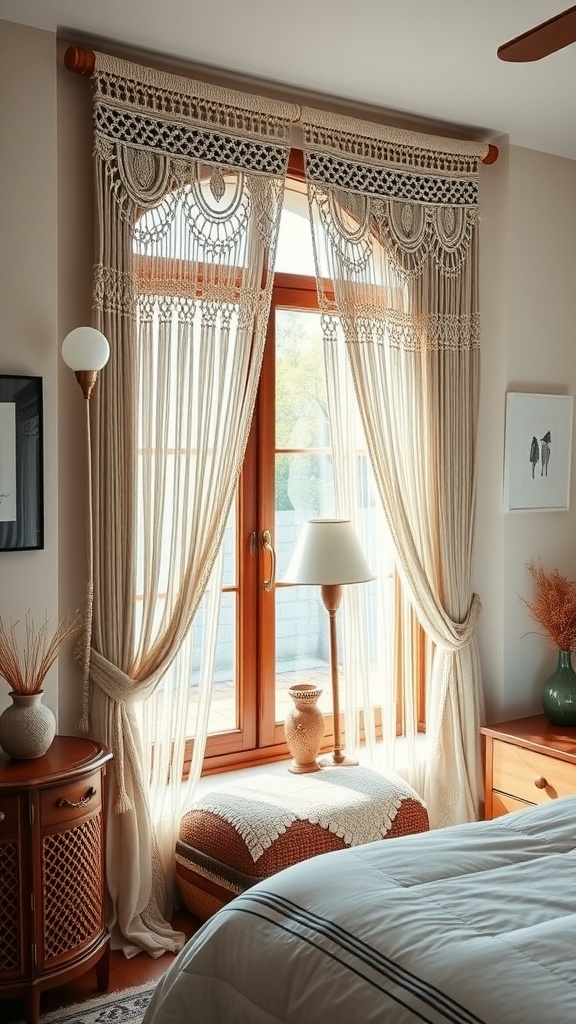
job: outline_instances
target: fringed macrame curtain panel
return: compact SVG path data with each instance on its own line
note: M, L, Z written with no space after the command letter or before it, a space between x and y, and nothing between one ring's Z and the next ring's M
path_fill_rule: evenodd
M435 647L427 705L427 750L424 791L434 825L470 820L478 815L482 783L479 738L482 690L476 632L480 603L470 586L475 512L476 442L480 363L480 329L478 303L478 167L487 150L485 145L422 136L304 108L302 115L306 174L327 359L342 326L374 473L397 554L398 566L420 620Z
M113 943L130 955L144 948L154 956L183 944L167 923L175 836L188 787L181 785L189 713L191 624L210 580L205 608L205 662L201 680L189 790L200 774L205 741L221 572L217 556L241 465L255 401L269 308L275 250L295 107L190 81L97 54L93 73L97 231L94 301L96 324L111 341L111 357L95 395L94 602L90 682L90 730L113 750L112 803L108 819L108 875Z

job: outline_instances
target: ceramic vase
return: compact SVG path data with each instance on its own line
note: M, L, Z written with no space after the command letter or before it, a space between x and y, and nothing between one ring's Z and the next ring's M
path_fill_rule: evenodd
M289 711L285 720L285 735L292 758L289 770L294 773L300 774L318 771L321 767L316 760L325 732L324 716L316 704L323 691L310 684L297 684L289 688L289 694L295 705Z
M43 690L37 693L23 694L11 691L12 704L0 715L0 746L12 759L30 759L42 756L49 748L54 738L56 725L54 713L42 702Z
M576 672L572 667L570 651L559 651L557 669L544 683L541 692L541 701L544 712L552 724L562 726L576 726Z

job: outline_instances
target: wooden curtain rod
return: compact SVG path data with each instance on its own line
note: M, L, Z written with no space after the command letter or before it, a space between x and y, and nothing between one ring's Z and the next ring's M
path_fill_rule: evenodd
M95 64L95 55L93 51L74 45L70 45L67 49L64 56L64 63L67 70L74 73L82 75L91 75L94 70ZM499 151L497 147L488 143L488 152L481 162L488 165L495 163L499 155Z

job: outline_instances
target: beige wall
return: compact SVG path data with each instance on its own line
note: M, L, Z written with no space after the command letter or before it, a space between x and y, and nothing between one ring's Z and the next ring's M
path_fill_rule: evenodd
M64 71L53 35L0 21L0 127L2 131L2 292L3 330L0 334L0 372L26 372L44 375L46 450L46 551L0 554L0 615L16 617L29 607L57 614L82 605L85 568L83 539L85 470L82 397L71 373L63 366L59 353L61 340L71 328L90 321L90 283L93 237L89 82ZM498 163L481 169L481 216L482 387L479 429L477 538L473 584L484 604L479 637L489 720L538 711L538 683L555 662L542 637L526 634L533 627L518 595L531 592L526 562L540 555L545 563L576 574L576 472L573 481L572 510L564 513L502 513L504 415L506 390L576 394L576 363L573 325L576 317L576 162L517 148L507 148L503 140ZM79 712L79 672L68 652L58 665L60 730L74 731ZM49 702L56 707L56 674L52 676L48 692Z
M58 515L59 486L58 433L58 355L57 249L58 237L57 192L55 36L31 30L0 21L0 311L0 373L40 375L43 379L44 422L45 546L42 551L0 552L0 614L5 622L23 618L29 608L38 625L47 612L55 625L58 620L58 566L59 544ZM45 701L57 712L57 673L53 668L45 688ZM7 686L0 679L0 710L9 703Z
M555 665L556 658L530 618L520 598L532 595L532 581L525 563L541 557L543 565L576 576L576 472L573 468L570 511L502 513L503 445L506 391L576 395L576 162L514 147L503 151L496 167L484 174L482 209L482 274L483 374L479 436L478 528L474 584L484 603L480 640L488 720L539 712L539 685Z

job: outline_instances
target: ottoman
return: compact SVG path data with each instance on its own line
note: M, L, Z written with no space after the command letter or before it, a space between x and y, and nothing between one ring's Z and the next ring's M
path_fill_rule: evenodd
M244 890L265 878L297 862L322 853L373 841L427 830L429 826L427 811L421 797L396 773L382 773L360 766L327 768L317 773L298 775L256 775L243 781L217 786L198 799L182 818L176 848L176 880L184 904L195 917L203 921Z

